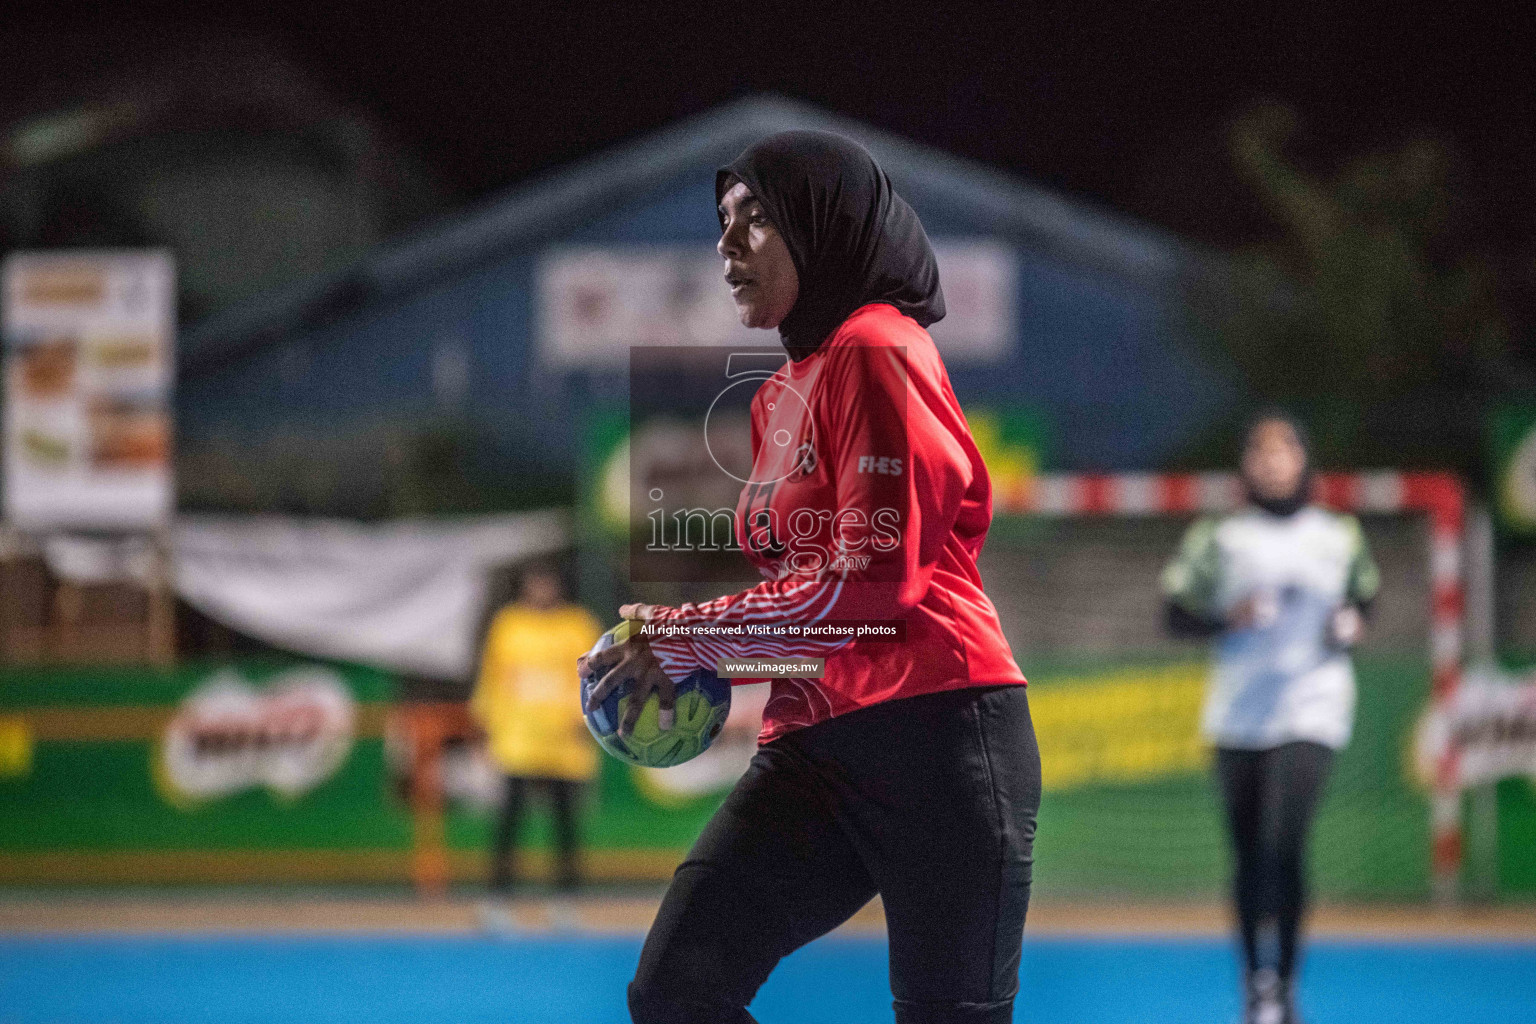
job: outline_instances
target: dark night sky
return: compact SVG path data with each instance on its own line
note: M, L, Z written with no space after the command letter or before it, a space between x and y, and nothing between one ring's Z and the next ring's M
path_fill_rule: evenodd
M451 6L462 14L381 18L365 29L352 18L298 6L286 20L267 12L246 23L281 35L292 52L346 95L366 103L471 193L489 189L750 91L774 90L812 101L922 141L1046 182L1214 241L1238 240L1257 227L1258 212L1228 169L1223 148L1225 124L1244 104L1263 96L1294 103L1306 119L1310 156L1321 169L1341 155L1424 128L1449 137L1462 155L1473 186L1527 206L1536 175L1536 52L1509 17L1452 4L1438 17L1413 17L1406 3L1384 8L1380 20L1300 13L1193 20L1169 16L1174 6L1105 5L1095 14L1088 4L929 5L921 17L856 13L817 17L787 5L712 5L686 17L661 17L647 4L537 14L514 4Z
M63 26L73 30L133 23L140 32L190 24L253 33L270 39L342 99L372 112L464 195L478 195L749 92L773 89L1221 245L1249 241L1270 229L1260 208L1231 170L1224 149L1225 129L1233 114L1257 98L1274 98L1296 105L1305 121L1297 155L1322 171L1349 154L1426 129L1452 142L1462 181L1500 251L1536 272L1536 130L1532 51L1521 5L1446 4L1439 14L1410 13L1409 4L1382 5L1374 17L1343 3L1247 14L1228 4L1218 16L1186 17L1173 4L946 4L827 14L796 6L742 3L668 14L661 6L437 2L402 6L280 1L170 4ZM35 27L59 31L57 1L11 0L13 46Z

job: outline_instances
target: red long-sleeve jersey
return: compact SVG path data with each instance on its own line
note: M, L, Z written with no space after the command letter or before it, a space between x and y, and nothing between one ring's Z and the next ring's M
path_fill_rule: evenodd
M722 658L825 657L823 679L773 679L760 740L886 700L979 685L1024 684L975 565L991 521L991 483L932 340L923 328L888 304L869 304L857 310L809 358L790 363L760 386L751 406L754 469L737 505L736 540L767 579L753 588L707 602L660 610L656 621L688 627L685 635L652 638L651 646L667 674L679 679L700 666L713 670ZM868 622L899 619L905 622L904 642L857 639L710 637L697 627L752 623Z

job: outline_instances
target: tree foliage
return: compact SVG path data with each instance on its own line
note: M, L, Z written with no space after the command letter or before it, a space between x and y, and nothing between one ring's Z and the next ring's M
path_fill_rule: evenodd
M1275 239L1237 253L1228 275L1217 328L1223 346L1237 364L1255 401L1288 404L1311 423L1322 458L1341 464L1436 464L1472 468L1485 400L1496 387L1509 350L1509 332L1495 298L1493 264L1481 249L1458 194L1453 153L1446 142L1429 136L1414 136L1394 146L1361 153L1327 174L1307 170L1291 154L1299 126L1295 112L1278 105L1262 105L1237 118L1230 137L1232 159L1279 229Z

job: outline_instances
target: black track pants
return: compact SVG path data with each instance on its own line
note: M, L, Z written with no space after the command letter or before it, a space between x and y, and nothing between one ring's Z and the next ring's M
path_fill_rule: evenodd
M1012 1020L1040 794L1039 757L1023 686L967 689L892 701L797 730L761 747L750 767L679 867L645 944L628 999L635 1024L750 1024L746 1006L783 956L837 927L879 893L888 921L891 985L898 1024L1001 1023Z
M516 836L521 824L529 791L537 789L547 793L553 815L557 855L555 875L556 888L568 891L577 888L580 882L578 828L576 818L581 783L569 780L506 775L504 785L504 800L493 834L490 887L494 891L508 891L515 880Z
M1217 749L1217 772L1223 795L1235 857L1233 889L1247 971L1273 967L1282 979L1290 979L1296 966L1299 929L1306 903L1305 852L1313 817L1331 766L1334 751L1314 742L1293 742L1263 750ZM1260 948L1259 933L1269 923L1275 928L1277 951L1272 963Z

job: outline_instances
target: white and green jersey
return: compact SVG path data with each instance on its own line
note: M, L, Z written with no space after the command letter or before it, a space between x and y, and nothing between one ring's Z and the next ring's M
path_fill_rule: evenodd
M1256 611L1253 625L1223 630L1216 640L1213 668L1201 722L1205 734L1220 746L1260 750L1305 739L1337 749L1347 744L1352 730L1355 699L1354 669L1347 653L1331 643L1332 614L1343 604L1370 602L1379 587L1379 577L1356 519L1308 506L1287 517L1252 508L1220 519L1202 519L1189 527L1176 558L1164 569L1163 584L1167 597L1203 620L1227 621L1241 601L1252 598Z

